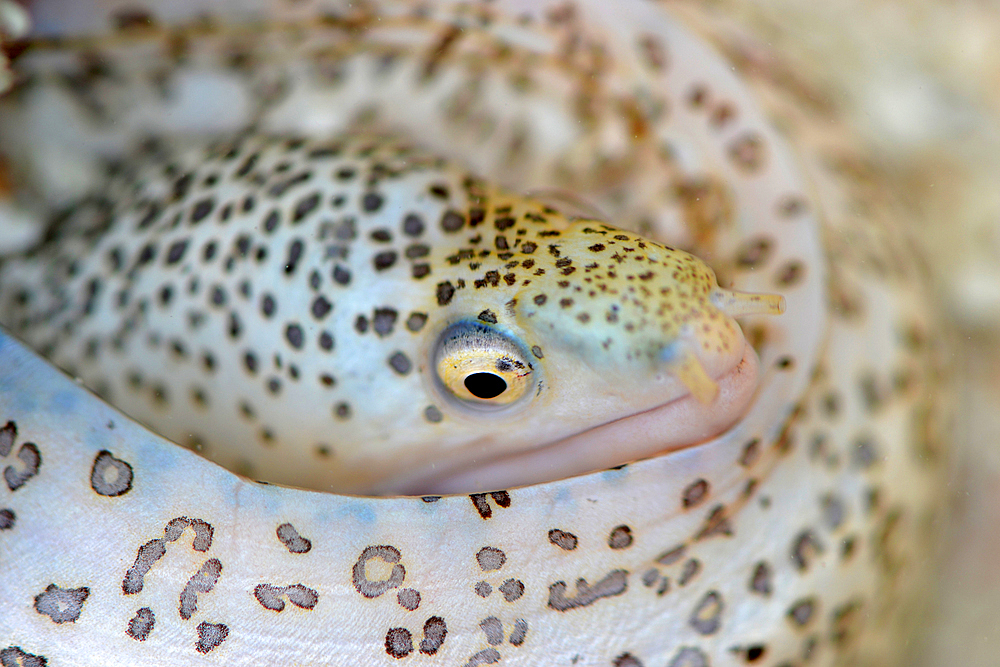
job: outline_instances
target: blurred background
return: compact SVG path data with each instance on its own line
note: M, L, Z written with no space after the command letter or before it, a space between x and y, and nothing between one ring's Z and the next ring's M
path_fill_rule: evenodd
M926 630L914 664L923 667L1000 665L1000 3L996 0L844 0L768 0L760 2L720 0L719 10L751 25L794 62L799 62L838 100L890 178L912 218L912 228L926 252L945 319L955 336L953 365L959 393L956 438L947 509L952 521L942 543L942 560L933 622Z

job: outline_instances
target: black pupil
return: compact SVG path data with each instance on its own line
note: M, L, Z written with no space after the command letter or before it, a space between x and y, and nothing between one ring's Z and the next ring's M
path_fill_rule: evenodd
M492 373L480 372L468 375L465 379L464 383L469 392L480 399L492 399L502 394L507 388L507 383L500 377Z

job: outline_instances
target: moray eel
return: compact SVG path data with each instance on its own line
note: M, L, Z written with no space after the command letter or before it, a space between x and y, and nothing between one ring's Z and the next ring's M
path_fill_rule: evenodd
M262 6L237 2L216 16L194 1L157 16L153 8L67 10L54 0L32 4L37 32L8 50L19 83L0 105L0 144L12 183L5 207L49 220L37 244L0 268L0 450L6 486L0 499L0 661L6 665L564 665L685 667L896 664L919 617L939 496L947 400L922 269L899 228L899 214L843 134L825 142L811 131L832 121L795 114L798 84L746 34L693 4L520 2ZM768 117L781 118L796 153Z

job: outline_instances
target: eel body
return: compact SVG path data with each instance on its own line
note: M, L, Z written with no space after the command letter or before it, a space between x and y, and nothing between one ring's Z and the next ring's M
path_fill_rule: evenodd
M498 1L477 3L182 3L149 8L34 2L35 33L7 48L17 83L0 102L0 144L8 186L4 211L29 212L46 224L33 247L0 262L0 661L5 665L554 665L685 667L895 664L902 659L920 613L940 497L948 397L924 275L877 174L781 61L747 33L694 4Z

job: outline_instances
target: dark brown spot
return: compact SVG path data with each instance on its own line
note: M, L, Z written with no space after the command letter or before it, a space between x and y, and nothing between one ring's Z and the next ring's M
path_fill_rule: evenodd
M682 494L682 504L685 510L696 506L705 500L709 491L709 483L703 479L699 479L686 487Z
M455 288L449 280L438 284L436 292L437 302L439 306L444 306L449 304L455 293Z
M709 591L698 604L689 619L689 624L701 635L711 635L718 631L721 626L721 615L724 607L722 595L716 591Z
M412 367L412 364L410 360L404 353L398 351L390 356L388 363L393 370L400 375L405 375L409 373Z
M480 567L484 572L495 571L503 567L506 560L506 555L502 550L492 547L483 547L476 555L476 559Z
M285 332L285 336L289 343L294 349L302 349L304 342L304 335L301 326L296 323L291 323L286 326Z
M465 218L460 213L450 210L443 214L440 224L443 230L448 233L453 233L458 231L465 225Z
M618 550L625 549L631 546L633 542L633 538L630 527L626 525L619 525L612 530L608 538L608 545L611 549Z
M385 270L391 267L396 263L398 255L396 251L388 250L390 251L383 251L376 254L373 261L374 267L377 271Z
M379 193L366 193L362 199L362 207L365 212L373 213L378 211L382 207L384 199Z

